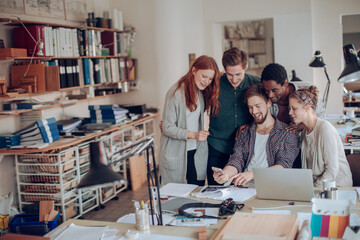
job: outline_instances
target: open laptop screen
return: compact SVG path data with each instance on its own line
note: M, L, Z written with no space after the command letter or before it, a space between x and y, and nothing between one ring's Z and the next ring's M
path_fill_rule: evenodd
M294 169L272 168L255 168L253 170L256 190L257 194L257 198L262 199L284 200L301 201L311 201L314 195L312 173L312 169Z

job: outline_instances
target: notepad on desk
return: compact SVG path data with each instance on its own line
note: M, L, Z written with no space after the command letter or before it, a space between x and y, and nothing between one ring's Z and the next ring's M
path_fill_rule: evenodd
M163 197L170 196L181 197L185 197L189 196L192 191L198 187L198 185L190 184L171 183L168 183L160 189L160 196Z
M220 186L217 190L215 186L208 186L211 188L215 190L216 191L204 191L202 190L209 187L205 186L200 192L195 195L196 197L201 198L208 198L218 200L225 200L228 198L232 198L234 201L239 202L243 202L249 199L255 195L256 193L256 189L250 188L244 188L232 186L228 187L225 188Z

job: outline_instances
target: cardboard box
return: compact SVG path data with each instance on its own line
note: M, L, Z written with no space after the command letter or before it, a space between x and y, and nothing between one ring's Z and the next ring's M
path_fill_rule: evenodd
M10 57L27 57L27 51L26 49L18 48L2 48L4 49L0 49L0 56L1 58Z

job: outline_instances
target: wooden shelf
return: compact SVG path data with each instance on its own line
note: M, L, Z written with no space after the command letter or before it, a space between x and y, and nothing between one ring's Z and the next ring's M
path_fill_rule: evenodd
M119 92L121 93L117 93L106 95L96 96L91 98L81 99L71 102L54 104L36 108L32 109L28 109L18 110L19 111L14 110L4 111L0 112L0 117L17 115L18 114L34 111L52 108L62 106L66 106L76 104L82 102L90 101L95 100L102 98L115 96L126 93L124 92Z
M134 80L120 80L122 81L110 82L102 83L98 84L86 85L72 87L59 89L58 91L68 91L85 88L92 87L108 86L111 85L125 82L132 81ZM13 98L23 97L35 95L48 94L53 92L55 91L47 91L43 92L29 93L20 94L13 96L0 95L0 99Z
M58 59L81 59L85 58L94 59L98 59L117 58L127 58L130 56L112 55L110 56L88 56L70 57L1 57L0 60L8 60L12 61L21 60L42 60L46 61Z
M33 21L21 19L21 22L25 25L42 25L56 27L74 28L81 29L86 29L102 31L107 31L123 33L130 33L135 32L135 28L132 28L132 29L128 31L122 30L124 31L114 29L106 28L93 27L82 25L74 25L60 24L48 22L45 22ZM5 21L5 25L14 26L16 26L21 25L20 21L16 18L0 18L0 22L4 23Z
M49 144L49 146L41 149L32 149L28 148L14 149L0 149L0 154L8 154L25 153L29 153L44 152L53 151L58 149L62 149L77 145L83 142L88 140L93 139L102 135L105 135L112 132L127 128L127 127L135 125L139 123L155 117L158 116L158 113L155 113L150 116L147 116L134 121L128 124L127 124L120 126L113 125L113 126L99 133L90 134L82 137L74 138L70 141L66 139L70 139L68 138L62 138L58 141ZM62 141L65 140L67 140L67 141Z

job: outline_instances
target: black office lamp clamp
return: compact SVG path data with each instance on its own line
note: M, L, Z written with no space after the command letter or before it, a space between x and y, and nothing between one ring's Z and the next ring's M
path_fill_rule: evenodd
M327 72L326 65L323 60L323 59L322 55L320 51L316 51L314 55L314 57L311 61L309 65L311 67L320 68L318 67L323 67L324 69L325 74L328 81L327 80L327 84L325 88L323 100L324 108L326 109L328 98L330 86L331 82Z
M148 138L146 139L114 153L113 156L120 154L120 158L110 163L114 165L119 162L131 157L139 154L146 150L147 160L147 175L150 203L150 210L152 217L152 224L155 225L154 216L155 215L159 225L163 225L160 197L158 176L156 166L154 150L154 138ZM77 187L78 189L87 188L101 187L115 183L126 183L122 176L112 171L109 167L105 165L106 156L102 142L90 142L90 161L91 163L89 172L83 177ZM150 161L150 149L152 156L152 164ZM153 170L151 169L153 165Z

